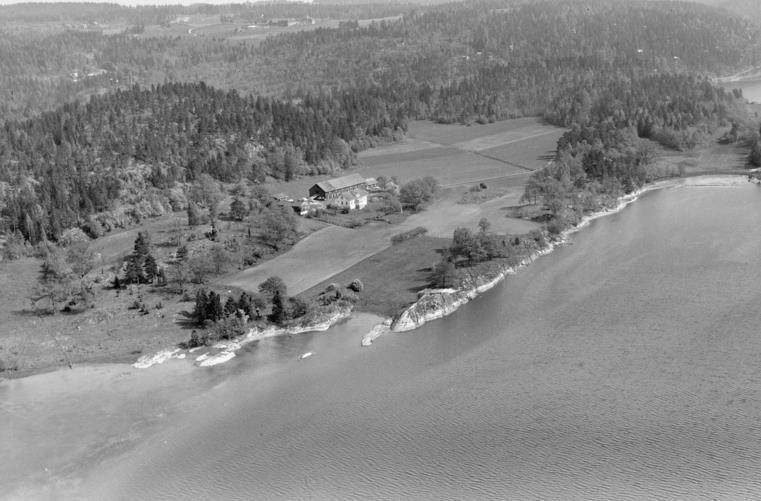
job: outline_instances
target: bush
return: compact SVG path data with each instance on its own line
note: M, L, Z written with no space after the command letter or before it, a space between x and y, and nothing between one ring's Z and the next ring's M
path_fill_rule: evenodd
M427 233L427 229L423 227L418 227L411 230L392 236L391 240L394 245L398 244L410 239L423 235Z
M348 287L353 291L356 292L361 292L364 288L362 281L358 279L354 279Z
M23 236L19 230L9 235L4 247L2 249L2 259L10 260L14 260L26 255L29 255L31 250L29 244L25 241Z
M359 299L359 298L356 293L350 290L345 290L340 298L340 299L345 302L352 303L356 303Z
M14 359L9 359L7 360L0 358L0 372L10 372L18 370L18 360Z

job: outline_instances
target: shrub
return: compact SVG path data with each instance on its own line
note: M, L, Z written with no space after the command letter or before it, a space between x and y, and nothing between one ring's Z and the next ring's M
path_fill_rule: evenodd
M354 279L348 287L353 291L356 292L361 292L364 288L362 281L358 279Z
M350 290L345 290L347 291L344 291L340 299L345 302L352 303L356 303L359 299L359 298L356 293Z
M427 233L427 229L423 227L418 227L413 229L393 236L391 240L394 245L398 244L410 239L423 235Z
M10 234L2 250L2 259L11 260L19 259L21 257L29 254L31 250L27 242L25 242L24 238L20 231L16 230L14 233Z

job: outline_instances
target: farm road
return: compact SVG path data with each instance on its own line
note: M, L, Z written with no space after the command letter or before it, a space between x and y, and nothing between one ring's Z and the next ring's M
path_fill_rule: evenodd
M429 236L450 237L456 227L465 226L475 228L480 218L487 217L492 223L492 230L497 232L524 233L536 227L536 223L505 217L504 208L518 203L522 192L522 186L516 186L503 197L482 204L463 205L448 197L437 201L422 212L412 215L399 225L379 223L353 229L331 226L319 230L300 241L289 251L271 260L222 279L222 283L249 291L256 290L259 284L271 276L278 276L287 284L289 295L295 295L310 288L390 246L393 235L421 226L427 228Z

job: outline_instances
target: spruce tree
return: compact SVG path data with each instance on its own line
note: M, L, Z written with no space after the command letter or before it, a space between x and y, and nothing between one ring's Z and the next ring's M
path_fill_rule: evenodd
M272 298L272 307L271 312L269 316L270 321L276 324L282 324L286 319L286 314L284 302L279 290L276 290Z
M176 252L176 259L179 261L186 261L188 257L188 250L187 246L183 245L179 247L178 248Z
M238 300L237 307L239 311L246 315L250 318L254 318L254 313L252 305L251 297L244 291L241 295Z
M137 284L145 282L145 276L143 268L143 259L138 254L133 254L129 256L126 267L124 282L128 284Z
M220 295L212 291L210 291L208 295L208 300L206 306L206 318L212 321L216 321L223 317L224 312L223 307L221 303L221 299Z
M225 316L231 316L237 313L238 307L237 303L230 295L227 299L224 306L224 312Z
M143 266L146 282L152 283L157 276L159 272L157 264L154 257L148 253L144 260Z
M193 315L194 320L200 325L204 324L207 318L208 302L208 297L205 291L202 289L198 291L197 290L194 308Z
M147 257L149 254L150 242L148 234L143 232L139 232L134 244L134 253L139 256L143 257Z

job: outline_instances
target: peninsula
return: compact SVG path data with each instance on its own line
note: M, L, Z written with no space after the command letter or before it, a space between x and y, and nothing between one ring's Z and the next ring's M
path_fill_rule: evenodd
M191 6L157 12L149 9L27 13L0 6L17 29L3 33L12 49L1 48L3 128L0 140L0 232L2 236L0 378L88 362L162 360L155 354L215 348L196 355L226 359L239 341L327 326L357 309L396 319L388 328L403 330L449 312L562 240L566 232L660 181L709 174L746 176L761 164L758 118L737 89L715 86L717 74L734 74L750 65L761 28L728 12L697 4L644 2L606 6L590 0L559 7L552 2L504 7L500 1L414 8L355 6L349 10L360 19L379 18L355 23L329 6L316 6L320 22L300 4L272 7L253 4L233 14L217 6L219 23L209 23ZM261 37L248 19L272 15L278 9L277 37ZM44 54L50 64L37 66L36 46L43 39L74 50ZM644 20L652 34L636 47L629 44ZM138 56L147 50L164 54L163 62ZM100 29L70 28L96 20ZM701 30L673 31L689 24Z

